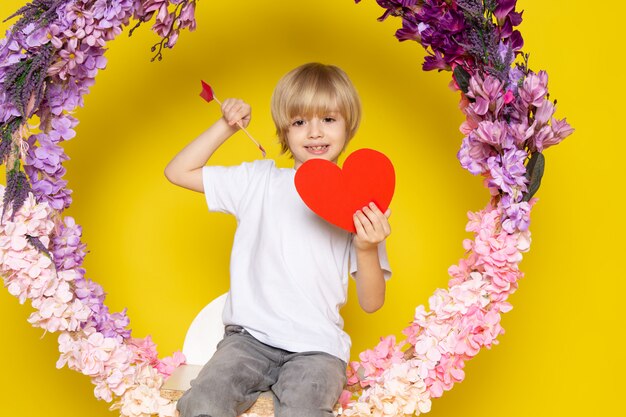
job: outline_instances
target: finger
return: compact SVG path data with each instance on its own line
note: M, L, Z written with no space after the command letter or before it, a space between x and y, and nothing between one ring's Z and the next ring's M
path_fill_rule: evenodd
M375 207L371 209L368 208L363 210L366 214L371 222L372 226L372 233L374 233L376 239L384 239L389 235L391 231L389 223L387 217L376 207L374 203L370 203L370 205Z
M357 215L363 225L364 230L367 235L371 235L374 231L374 228L371 221L368 216L364 213L366 210L370 210L366 207L365 207L361 210L357 211L356 215Z
M386 219L382 213L378 209L378 213L369 208L364 208L363 210L365 214L366 214L372 225L373 232L377 233L380 232L382 233L384 230L384 223Z
M360 219L357 211L353 216L353 220L357 234L360 237L364 237L366 234L364 228Z
M234 99L226 99L222 104L222 109L221 109L225 120L227 121L229 125L232 125L232 111L233 107L235 104Z
M369 202L369 207L376 217L381 224L383 223L385 219L385 215L381 212L377 205L373 202Z
M391 228L390 224L388 220L391 215L391 209L389 208L385 211L384 215L385 217L384 222L383 224L385 228L385 232L388 237L391 233Z
M247 120L249 120L251 112L250 105L249 105L241 100L240 99L240 103L233 109L234 111L234 117L237 122L239 122L243 123Z
M245 113L245 109L244 111L243 108L246 104L243 100L239 99L226 99L223 103L222 109L224 116L230 126L236 124L240 120L241 120Z

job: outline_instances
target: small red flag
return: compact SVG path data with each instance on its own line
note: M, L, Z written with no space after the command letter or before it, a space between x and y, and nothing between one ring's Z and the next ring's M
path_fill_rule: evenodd
M210 102L214 99L212 87L201 79L202 89L200 96L203 98L208 102Z

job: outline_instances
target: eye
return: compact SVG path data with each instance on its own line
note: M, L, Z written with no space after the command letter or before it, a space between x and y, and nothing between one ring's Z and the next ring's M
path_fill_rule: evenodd
M336 121L336 119L332 117L328 116L329 117L325 117L324 116L323 121L327 123L331 123L335 121Z
M298 120L293 121L291 125L294 126L303 126L305 123L305 121L301 119L296 119Z

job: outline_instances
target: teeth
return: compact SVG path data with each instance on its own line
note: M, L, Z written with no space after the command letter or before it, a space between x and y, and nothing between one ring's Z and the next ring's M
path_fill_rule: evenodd
M322 145L320 146L308 146L308 148L313 150L318 151L326 148L329 145Z

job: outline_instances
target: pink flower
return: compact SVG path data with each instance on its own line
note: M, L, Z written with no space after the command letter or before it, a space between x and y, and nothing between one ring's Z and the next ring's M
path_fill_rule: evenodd
M180 29L189 28L190 31L194 31L196 29L195 10L195 2L188 2L182 9L180 15Z
M555 111L555 106L552 101L548 100L549 99L544 99L540 106L538 106L535 112L535 120L540 127L548 123Z
M429 373L428 377L425 381L432 398L437 398L441 396L443 392L451 389L455 383L458 383L463 381L465 374L463 370L465 362L461 356L445 354L433 369Z
M58 369L67 364L70 368L92 377L92 381L96 387L94 391L97 398L102 399L108 402L112 401L114 395L120 396L135 383L135 368L131 366L133 351L116 338L109 338L95 331L94 327L88 327L81 332L71 333L63 332L59 338L59 348L61 356L57 363Z
M163 377L167 377L171 375L177 367L186 363L186 359L183 353L179 351L175 351L172 356L164 358L158 363L156 368Z
M566 119L558 120L552 118L551 123L552 135L550 139L543 140L542 144L544 149L557 144L564 140L568 136L573 133L574 129L567 123Z
M338 402L343 409L347 408L349 403L352 398L353 394L352 392L347 390L343 390L338 400Z
M137 338L133 338L129 339L128 344L134 354L133 359L133 363L146 363L152 366L156 366L158 362L158 356L156 348L156 344L152 340L149 335L141 339Z
M160 389L164 379L150 366L143 365L136 368L133 385L124 391L120 399L119 403L115 404L111 409L120 409L121 416L134 417L150 417L156 415L160 417L173 417L175 414L175 403L161 396Z
M522 99L528 106L532 105L536 107L540 107L543 104L544 98L547 94L547 89L548 75L545 71L541 71L537 74L531 72L524 80L523 84L519 89L519 94Z
M504 104L508 104L514 101L515 97L513 92L511 90L507 90L507 91L503 97Z
M477 128L473 133L475 138L481 142L491 145L497 149L501 149L504 144L507 137L507 127L505 123L500 121L493 122L486 120L481 122L480 122Z
M359 379L362 387L371 385L378 376L393 363L401 363L403 356L401 348L404 344L396 344L395 336L390 336L382 338L378 345L373 349L362 352L359 356L360 362L350 362L349 380L351 384L355 384Z

